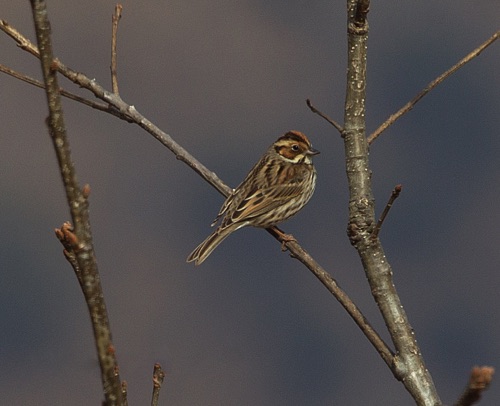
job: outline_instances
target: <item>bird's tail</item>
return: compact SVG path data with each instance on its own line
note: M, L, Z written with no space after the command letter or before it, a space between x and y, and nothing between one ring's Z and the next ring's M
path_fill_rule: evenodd
M193 251L188 257L186 262L195 262L195 265L200 265L215 249L218 245L234 231L238 228L233 227L229 226L224 228L219 227L211 234L197 247Z

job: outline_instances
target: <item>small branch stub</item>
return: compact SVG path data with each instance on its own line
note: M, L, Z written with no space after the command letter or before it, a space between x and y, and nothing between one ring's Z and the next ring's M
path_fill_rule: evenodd
M124 380L121 385L122 397L122 402L123 406L128 406L128 400L127 396L128 392L128 385L126 381Z
M369 12L370 0L359 0L357 3L355 12L354 23L359 27L364 27L366 23L368 12Z
M459 400L455 404L455 406L470 406L478 402L481 398L483 393L489 386L493 378L494 371L494 367L484 366L480 367L476 365L471 371L470 375L469 382L464 392Z
M165 373L159 363L154 364L153 379L153 392L151 405L153 406L157 406L158 404L160 391L163 381L164 381Z
M378 235L385 220L394 202L399 196L402 190L402 186L403 185L400 184L396 185L392 192L391 196L384 209L379 219L375 228L372 233L372 238L374 238L378 237Z

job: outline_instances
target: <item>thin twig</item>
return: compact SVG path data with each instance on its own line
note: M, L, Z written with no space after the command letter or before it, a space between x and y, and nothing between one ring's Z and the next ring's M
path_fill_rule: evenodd
M392 192L390 197L382 213L372 234L372 238L377 238L384 221L390 210L394 202L399 196L401 192L402 188L402 184L397 184L399 185L396 185Z
M101 377L106 406L122 405L122 392L121 385L108 318L94 252L89 220L88 205L88 187L83 191L79 188L67 138L57 77L57 72L54 68L54 58L52 48L50 23L48 19L46 4L44 0L31 0L33 16L46 92L49 115L47 122L57 157L61 174L74 227L74 234L68 225L67 236L70 242L65 244L65 250L69 248L72 261L76 260L78 264L78 271L77 276L81 284L91 318L95 341L101 372ZM65 232L59 229L58 237Z
M338 123L323 113L315 107L312 103L310 99L306 99L306 103L307 105L313 113L317 114L328 122L338 130L341 135L342 135L344 130L342 126Z
M175 154L176 158L184 162L211 184L222 194L227 197L231 193L232 189L223 182L216 174L209 170L200 162L180 145L169 135L160 129L145 117L137 111L135 107L126 103L117 95L104 89L95 79L91 79L84 75L69 68L56 59L53 64L55 69L71 81L92 92L97 98L106 102L120 113L152 135L166 147Z
M159 363L154 364L153 379L153 391L151 405L154 406L158 406L160 391L163 381L164 381L165 373Z
M62 88L58 88L61 95L72 100L79 102L89 107L106 112L112 113L113 115L113 110L110 110L108 106L104 104L92 101L67 91ZM40 88L45 89L45 85L41 82L24 74L18 72L12 69L0 64L0 71L5 73L15 78Z
M37 47L30 41L26 37L21 34L6 21L4 20L0 20L0 30L4 31L8 35L15 40L19 47L24 50L28 52L34 56L40 59L40 54Z
M470 406L480 401L483 393L489 386L493 378L494 368L488 366L484 366L480 367L476 366L471 371L468 385L459 400L455 404L454 406Z
M19 47L34 56L40 59L40 54L37 46L30 41L4 20L0 20L0 30L4 32L13 39L15 40ZM60 88L61 95L78 102L93 108L113 115L121 119L131 122L130 118L126 115L121 113L111 106L98 103L81 97ZM1 65L0 66L0 71L1 71L25 82L41 88L45 89L45 85L37 80Z
M402 116L412 109L418 101L419 101L432 90L450 76L467 63L474 59L476 57L489 46L495 42L500 36L500 31L497 31L486 41L453 66L431 82L419 93L411 100L400 109L400 110L393 114L372 133L368 138L368 143L370 144L376 140L378 136Z
M121 18L122 9L123 9L122 5L118 3L115 7L115 11L112 17L112 35L111 58L111 64L110 68L111 72L112 90L114 94L119 95L119 92L117 76L117 35L118 25Z

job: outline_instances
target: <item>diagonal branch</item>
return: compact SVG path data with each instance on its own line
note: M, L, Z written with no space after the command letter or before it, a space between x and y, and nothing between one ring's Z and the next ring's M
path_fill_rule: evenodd
M176 158L186 163L222 194L227 197L232 191L215 173L210 171L200 162L172 139L170 135L166 134L136 110L134 106L127 105L120 97L109 92L102 88L95 80L91 80L82 74L73 71L57 61L58 70L69 79L93 92L95 96L107 102L148 132L176 155ZM352 301L340 288L333 279L296 241L289 241L284 243L294 257L306 265L327 289L333 293L377 350L387 364L391 365L393 361L392 352L367 321ZM280 238L273 231L268 230L279 242Z
M113 110L117 112L116 116L127 119L127 121L135 123L148 132L171 151L177 158L185 163L223 195L227 196L233 191L216 174L209 170L200 162L172 139L172 137L161 130L137 111L135 107L124 102L120 96L106 90L94 80L69 68L56 59L52 63L53 68L74 83L92 92L97 98L106 102ZM289 241L284 243L293 256L304 264L337 299L376 349L388 366L392 365L394 357L391 350L369 323L346 293L341 289L333 278L295 241ZM23 36L3 21L8 28L8 33L18 44L22 44L21 48L38 57L38 50ZM278 235L271 230L267 230L279 241Z
M114 109L110 109L109 105L107 105L90 100L67 91L62 88L58 88L61 95L67 98L81 103L89 107L102 111L109 113L123 119L127 120L127 118L115 110ZM5 66L0 64L0 71L17 79L25 82L32 85L40 88L45 89L45 84L36 79L32 78L29 76L18 72Z
M4 20L0 20L0 30L4 31L8 35L13 39L14 39L19 47L34 56L40 59L40 54L37 47L34 44L21 34L6 21Z
M372 133L368 138L368 143L370 144L376 140L379 135L401 117L412 109L415 105L418 102L432 90L450 76L467 63L479 55L483 51L500 37L500 31L496 31L491 37L461 60L430 83L411 100L395 113L393 114Z
M379 219L375 228L372 233L372 238L377 238L383 224L394 202L399 196L402 190L402 186L403 185L399 184L394 188L388 201Z
M338 132L342 135L344 130L343 129L341 125L332 119L315 107L312 103L310 99L306 99L306 103L312 112L318 115L324 119L334 127L336 128Z
M391 367L394 360L394 353L390 350L388 346L373 328L357 306L350 298L340 287L332 276L311 257L309 253L302 248L296 241L291 241L287 243L287 247L293 257L297 259L306 266L337 300L344 308L364 334L380 355L386 364ZM277 232L273 229L266 230L277 239Z

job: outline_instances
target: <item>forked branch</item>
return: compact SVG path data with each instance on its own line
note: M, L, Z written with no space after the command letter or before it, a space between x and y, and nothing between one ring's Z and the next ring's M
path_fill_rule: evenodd
M394 375L401 381L418 405L441 405L440 400L429 373L425 365L413 331L396 290L392 276L392 270L379 238L372 238L376 226L375 211L371 180L371 169L369 163L369 146L365 135L366 121L366 77L368 26L366 18L370 3L365 0L348 0L348 64L344 120L344 141L346 160L346 169L349 187L349 214L348 235L361 260L373 295L383 317L396 351L391 368Z

